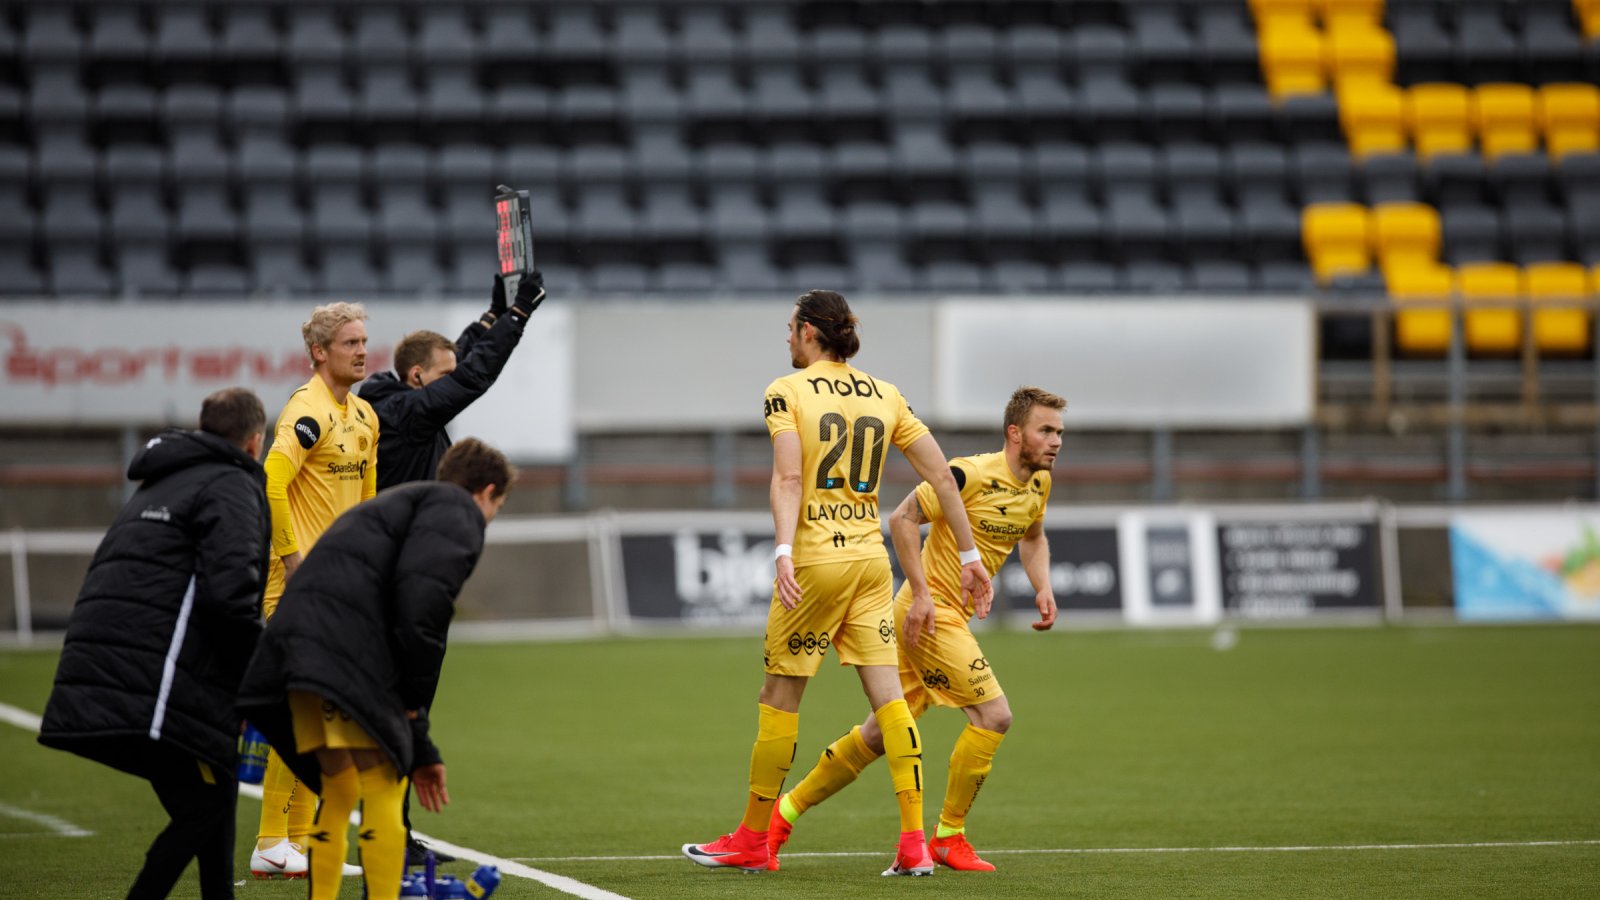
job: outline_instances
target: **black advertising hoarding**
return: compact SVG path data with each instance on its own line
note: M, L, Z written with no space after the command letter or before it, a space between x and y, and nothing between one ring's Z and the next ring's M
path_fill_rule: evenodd
M1120 571L1118 533L1116 527L1050 527L1045 528L1050 553L1050 578L1058 608L1063 613L1090 611L1120 612L1122 608L1122 580ZM1021 564L1018 551L1013 551L994 581L996 595L994 608L1036 614L1035 592Z
M1379 558L1379 531L1376 521L1261 520L1218 524L1218 549L1224 608L1229 615L1252 619L1293 619L1330 611L1381 611L1383 606Z

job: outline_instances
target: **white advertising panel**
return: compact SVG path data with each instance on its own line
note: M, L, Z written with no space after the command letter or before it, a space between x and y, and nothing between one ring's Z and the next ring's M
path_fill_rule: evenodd
M992 299L939 305L935 320L935 416L943 424L974 427L992 424L1015 387L1032 383L1069 398L1068 427L1285 427L1309 423L1314 412L1316 335L1312 305L1292 299L1253 301L998 301Z
M310 377L309 363L299 333L312 303L230 302L212 304L143 302L128 304L16 303L0 306L0 420L6 424L144 425L175 424L192 428L203 397L218 389L239 384L259 393L271 419L291 392ZM535 314L519 347L494 387L455 422L451 433L476 435L504 449L514 459L560 459L573 450L572 311L548 303ZM485 308L477 304L382 302L368 305L369 373L389 368L393 344L407 332L430 328L453 338Z
M1449 530L1455 601L1458 616L1465 620L1565 619L1600 621L1600 510L1548 510L1461 512L1452 517Z

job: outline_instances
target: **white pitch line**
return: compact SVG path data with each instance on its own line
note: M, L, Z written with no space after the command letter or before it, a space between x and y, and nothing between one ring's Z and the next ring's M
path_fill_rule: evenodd
M537 881L561 892L588 900L630 900L623 895L616 894L571 878L531 867L518 860L497 857L413 830L415 836L456 857L480 864L495 865L502 873ZM50 826L66 836L85 836L91 833L49 816L16 809L0 802L0 814L10 814L44 824L57 823ZM37 733L41 723L40 717L19 708L0 703L0 721ZM239 793L260 801L263 789L258 785L240 784Z
M1275 846L1104 848L1012 849L985 849L980 852L985 855L1060 855L1172 853L1255 853L1326 852L1393 850L1547 847L1600 845L1600 839L1576 840L1502 841L1436 843ZM647 855L532 857L515 857L515 861L533 863L571 862L652 861L679 859L679 854ZM783 859L884 856L888 851L839 851L835 852L793 852L781 854Z
M90 837L94 833L54 816L25 809L0 802L0 816L6 816L34 823L48 828L58 836L67 837Z

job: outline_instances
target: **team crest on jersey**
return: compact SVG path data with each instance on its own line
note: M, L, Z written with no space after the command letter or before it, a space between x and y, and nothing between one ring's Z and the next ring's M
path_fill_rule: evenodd
M314 417L306 416L298 419L295 424L294 431L298 441L303 448L308 450L312 448L320 438L321 432L320 425Z
M366 436L363 435L358 437L357 443L359 452L365 453L368 450L369 442Z

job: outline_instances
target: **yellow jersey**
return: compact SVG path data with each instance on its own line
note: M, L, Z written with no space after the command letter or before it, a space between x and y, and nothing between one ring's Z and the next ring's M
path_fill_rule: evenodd
M282 567L278 557L297 550L305 554L340 514L375 494L379 422L371 405L352 391L344 405L338 404L322 378L315 376L293 393L280 414L268 460L269 473L285 471L288 521L282 520L279 504L273 504L273 568ZM287 471L271 459L278 454L290 467ZM273 492L275 478L269 478L269 501Z
M799 520L792 546L795 567L886 556L880 524L878 490L889 443L903 451L929 432L894 385L877 379L842 362L819 360L805 369L773 381L765 391L765 419L770 436L796 431L802 447L802 492Z
M984 567L994 577L1016 544L1034 524L1043 520L1051 488L1051 477L1049 471L1034 472L1026 482L1019 482L1012 474L1003 451L953 459L950 466L960 486L960 493ZM933 487L924 481L915 491L924 516L933 523L920 557L933 601L963 610L958 549Z

